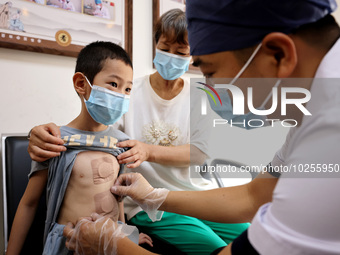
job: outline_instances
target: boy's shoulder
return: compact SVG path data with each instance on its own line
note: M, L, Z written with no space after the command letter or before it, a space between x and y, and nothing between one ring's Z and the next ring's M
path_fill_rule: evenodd
M108 131L109 134L115 137L120 141L127 140L131 139L130 138L129 136L120 130L116 128L112 127L114 126L109 126Z

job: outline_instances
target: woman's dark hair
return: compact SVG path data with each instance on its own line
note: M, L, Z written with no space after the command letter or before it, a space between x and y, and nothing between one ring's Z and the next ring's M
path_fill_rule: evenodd
M155 30L154 37L156 44L157 44L159 40L162 35L166 37L171 43L176 42L182 44L188 44L187 33L187 23L185 14L186 13L179 9L171 9L162 15L157 22L155 26Z
M111 42L99 41L91 43L84 47L80 52L78 56L76 65L75 72L80 72L84 74L89 80L92 84L94 78L102 69L106 60L109 59L114 59L123 61L127 65L129 65L132 69L132 63L130 58L127 53L123 48L116 44Z

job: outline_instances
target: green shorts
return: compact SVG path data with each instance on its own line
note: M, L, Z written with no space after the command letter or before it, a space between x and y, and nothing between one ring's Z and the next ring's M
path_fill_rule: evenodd
M250 223L242 223L232 224L218 223L202 220L196 218L167 212L164 212L161 221L152 222L144 211L141 211L130 220L131 223L137 226L140 232L156 236L163 241L171 244L181 251L188 254L209 254L218 248L227 245L231 242L245 230L249 227Z

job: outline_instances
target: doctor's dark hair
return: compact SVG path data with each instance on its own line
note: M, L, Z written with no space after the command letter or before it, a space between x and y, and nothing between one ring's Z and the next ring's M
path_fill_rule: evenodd
M187 22L185 14L186 13L179 9L172 9L162 15L157 22L154 29L154 38L156 45L162 35L164 36L172 43L176 42L182 44L188 44Z
M123 48L116 44L111 42L101 41L97 41L89 44L83 48L80 52L78 56L76 65L75 72L80 72L84 74L89 80L92 84L94 78L102 69L107 59L114 59L123 61L127 65L129 65L132 69L132 63L130 58L127 53Z
M339 26L332 15L329 14L315 22L306 24L299 27L292 32L292 34L300 38L308 44L313 47L315 47L326 53L330 49L340 36L340 30ZM250 56L257 46L257 45L251 47L243 49L233 51L233 52L240 63L242 65L246 63Z

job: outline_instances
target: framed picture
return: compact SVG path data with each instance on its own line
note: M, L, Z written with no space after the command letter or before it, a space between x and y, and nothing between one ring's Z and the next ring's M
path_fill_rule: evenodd
M132 0L0 0L0 47L38 52L76 57L81 49L90 42L97 41L111 41L120 45L127 51L132 59Z
M186 0L153 0L153 35L154 33L154 29L157 22L160 16L166 12L172 9L178 8L184 11L185 11L186 4ZM191 73L197 73L201 74L201 73L200 69L189 64L189 68L188 72ZM154 48L153 55L153 59L155 56L155 42L153 39L153 50Z

